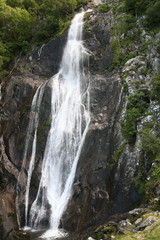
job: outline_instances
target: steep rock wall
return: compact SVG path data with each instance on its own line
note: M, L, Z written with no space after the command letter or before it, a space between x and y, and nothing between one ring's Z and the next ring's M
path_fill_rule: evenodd
M86 46L91 52L90 68L91 76L91 87L90 91L91 103L91 111L92 121L80 159L75 180L72 200L70 201L67 213L64 215L63 224L69 231L74 229L78 231L96 223L98 224L105 218L114 211L114 205L112 196L113 190L113 176L115 172L110 166L114 149L118 146L121 139L119 132L119 127L117 124L120 118L123 100L123 89L120 77L118 72L104 73L112 63L112 57L109 34L107 27L107 19L104 14L93 13L89 17L89 22L87 19L85 24L89 24L89 28L86 26L84 33ZM4 107L9 116L3 131L4 140L4 144L9 161L13 165L16 172L15 178L17 179L18 175L17 171L19 171L22 163L24 146L27 125L29 120L29 111L33 94L38 86L57 71L60 58L57 62L57 56L61 56L63 47L66 39L64 34L61 40L63 44L59 44L59 39L49 43L36 50L26 58L19 61L8 84L3 91L7 93L4 97ZM46 94L44 94L42 115L40 121L40 134L38 142L38 153L36 159L36 169L34 173L34 179L32 179L31 196L35 195L40 172L40 168L45 142L44 133L47 131L45 122L49 119L50 99L49 88L46 88ZM22 227L24 223L24 199L26 180L26 173L25 169L22 180L21 194L19 198L20 214L20 220ZM127 192L128 197L124 205L129 209L128 205L131 199L129 193ZM11 190L15 193L16 187L14 183ZM126 208L122 208L118 205L119 211L124 211ZM55 54L49 54L56 49ZM116 197L118 196L119 192L117 192ZM7 170L12 174L11 170ZM41 75L45 77L38 77Z
M91 87L90 91L91 103L91 113L92 119L90 127L82 153L79 162L75 181L73 189L73 195L62 223L68 230L73 231L82 232L90 228L97 226L106 220L110 215L127 211L140 203L140 197L134 186L133 181L136 165L139 157L135 153L134 148L130 147L117 163L114 164L113 156L116 150L125 142L122 136L120 122L125 105L124 90L119 71L108 72L112 62L111 40L109 34L110 29L109 18L105 13L93 13L86 19L84 34L86 46L91 52L90 62L91 80Z
M31 54L26 57L18 59L14 67L10 78L2 84L2 92L0 108L1 113L0 126L1 145L0 152L1 156L0 169L1 173L0 174L2 181L1 180L0 193L2 204L0 209L1 223L0 230L2 234L2 239L12 239L16 235L17 239L22 239L23 236L17 236L16 232L18 229L18 223L20 220L20 225L24 226L24 199L27 173L25 168L20 180L21 186L19 199L20 213L20 218L17 223L16 209L15 209L17 181L22 165L25 144L25 140L27 133L27 128L29 121L32 98L38 86L46 81L48 78L56 73L58 69L66 39L66 32L63 35L54 41L50 42L44 46L35 49ZM39 181L39 177L42 158L49 126L50 104L50 86L47 86L43 99L43 103L41 107L42 111L39 127L38 141L39 143L37 151L36 165L38 170L34 174L32 190L33 197L36 193L37 181ZM28 169L29 159L27 161L26 167Z

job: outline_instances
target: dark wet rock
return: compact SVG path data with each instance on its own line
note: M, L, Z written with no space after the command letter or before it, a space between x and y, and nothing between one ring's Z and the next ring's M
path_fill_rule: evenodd
M114 139L113 141L114 131L113 124L119 112L119 106L118 106L121 90L121 84L118 78L109 78L97 75L98 76L93 76L91 84L91 107L92 121L85 143L79 162L74 186L73 187L73 195L68 207L68 209L63 222L64 226L70 230L74 228L80 229L86 227L85 224L90 225L94 224L105 215L110 205L110 182L111 170L108 165L114 150L110 148L111 141L114 147Z
M96 13L92 12L90 16L86 19L84 29L84 35L85 43L91 54L90 59L90 68L92 69L92 73L95 72L101 72L101 73L105 71L111 66L112 62L112 54L110 40L108 25L108 23L106 15L101 13Z
M64 49L65 44L67 40L67 31L62 34L62 35L55 39L34 49L28 56L24 58L15 70L19 73L19 72L24 75L24 72L28 72L34 74L34 75L43 76L49 78L58 72L60 63Z
M1 196L1 191L6 193L8 195L3 197L5 205L3 204L2 223L1 221L3 231L2 240L7 236L7 238L12 240L18 228L16 212L15 208L15 204L16 186L18 177L22 162L24 145L29 117L29 113L32 99L34 93L35 93L36 88L45 80L38 77L30 74L26 76L17 75L13 75L11 78L2 88L3 95L2 96L2 106L1 108L2 112L1 125L2 135L0 139L0 152L1 156L0 171L1 186L0 184L0 194ZM26 175L24 172L21 183L26 186ZM12 214L8 213L8 205L14 206L11 213ZM21 209L24 208L23 204L24 198L24 194L22 203L21 201L22 206ZM9 201L7 197L11 195L13 196L9 198ZM0 212L1 215L1 209ZM24 216L24 210L23 213Z
M1 239L14 239L15 235L16 237L16 232L18 229L18 225L16 219L16 213L14 204L15 196L14 192L11 193L11 189L9 192L5 191L5 193L4 193L0 191L0 233Z
M100 14L94 16L94 12L86 22L84 33L85 41L87 48L94 54L91 57L90 69L91 73L90 93L91 103L91 122L89 131L87 135L84 148L82 150L81 156L79 160L75 181L73 188L73 193L72 197L62 221L64 228L70 230L75 229L78 231L82 231L104 221L111 215L117 212L123 212L131 209L139 203L139 196L133 185L133 179L135 171L135 163L137 160L137 156L134 151L130 153L128 148L128 153L122 157L118 164L113 165L112 158L115 150L123 141L120 131L120 127L119 123L124 101L123 98L123 88L120 76L117 72L108 73L104 71L110 66L112 60L106 15ZM105 66L101 67L102 59L103 53L106 57ZM106 53L104 49L109 47L110 51ZM131 161L134 156L135 162ZM101 27L99 23L102 23Z
M8 116L8 120L5 124L5 128L3 130L4 140L6 147L8 156L13 163L18 166L21 162L23 151L24 142L25 142L26 133L29 117L30 108L32 100L33 94L34 94L37 87L43 80L38 77L34 76L29 76L25 77L19 76L15 76L13 75L8 83L4 88L5 95L3 95L3 106L5 109L5 111L9 112Z

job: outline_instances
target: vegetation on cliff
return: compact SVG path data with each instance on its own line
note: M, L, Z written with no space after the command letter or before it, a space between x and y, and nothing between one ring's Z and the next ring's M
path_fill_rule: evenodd
M160 1L158 0L148 1L150 0L125 0L125 4L126 10L127 11L131 13L136 16L140 16L144 15L145 17L145 21L144 21L146 25L150 26L155 27L155 26L160 24L160 13L159 15L160 9Z
M150 211L149 213L149 209L134 209L133 212L134 212L138 215L131 216L127 219L119 221L119 223L111 222L106 225L108 226L101 227L100 231L96 232L95 237L96 240L105 239L126 240L130 240L134 239L134 240L138 239L145 240L151 240L156 239L154 240L159 240L160 236L160 225L159 227L160 222L160 218L158 212L154 212ZM138 211L142 211L141 213Z
M125 151L125 147L126 141L133 150L140 152L140 158L137 165L137 169L134 176L134 182L136 187L143 197L143 204L151 204L154 208L159 210L159 199L160 193L159 189L160 185L160 144L159 122L160 100L160 84L159 47L160 17L159 13L160 9L160 1L158 0L151 1L145 0L121 0L113 3L109 1L98 7L101 13L105 12L110 17L112 14L110 25L110 32L113 56L112 65L108 71L119 71L123 80L126 97L126 109L124 110L121 122L121 132L125 140L113 156L113 160L116 156L116 164L118 161L117 156L120 157ZM139 235L130 235L115 238L117 239L138 239ZM150 239L152 238L147 236L148 232L143 232L143 239ZM156 232L152 234L154 239L160 239Z
M36 45L44 43L55 37L59 33L67 27L71 17L74 10L80 7L88 1L86 0L47 0L0 0L0 25L1 29L0 38L0 77L4 76L7 72L7 68L8 64L13 58L21 52L26 53L30 50L32 45Z

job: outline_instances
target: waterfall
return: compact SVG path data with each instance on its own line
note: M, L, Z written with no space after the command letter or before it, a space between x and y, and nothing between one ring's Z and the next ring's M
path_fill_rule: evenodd
M42 224L44 218L49 217L49 230L42 235L42 237L47 238L61 237L64 233L63 231L58 229L63 214L66 209L68 202L70 198L77 165L89 125L90 121L89 104L89 72L85 73L83 64L85 60L89 55L82 42L83 17L85 12L77 13L72 22L68 34L68 38L58 73L49 80L51 84L51 124L46 143L42 164L41 177L36 197L29 210L29 196L31 179L33 171L35 167L35 162L37 139L37 131L39 120L39 115L40 107L44 90L44 85L39 87L34 97L32 105L32 109L37 108L37 116L34 123L30 122L29 125L34 125L34 134L30 162L28 170L28 175L25 200L25 213L26 225L33 229L39 230L43 227ZM29 139L26 139L24 162L27 154L28 144Z
M21 226L19 219L20 211L19 212L18 202L20 198L20 195L23 194L23 190L26 185L25 204L25 224L27 224L28 210L29 197L29 193L31 178L35 163L36 148L37 138L37 130L39 122L39 115L41 103L46 83L40 85L37 89L32 101L31 109L29 117L29 123L27 129L27 135L26 137L24 150L21 170L19 174L16 189L17 194L16 201L16 209L19 226ZM27 182L24 181L25 177L25 171L27 163L28 155L30 144L32 142L31 154ZM31 140L33 137L33 143L32 140Z

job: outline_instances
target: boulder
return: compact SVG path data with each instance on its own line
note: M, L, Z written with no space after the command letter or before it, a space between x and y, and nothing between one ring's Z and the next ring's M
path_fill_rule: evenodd
M151 225L158 220L157 219L157 218L153 216L150 216L143 221L142 222L138 227L137 225L137 230L141 230Z
M123 228L127 228L132 225L133 224L131 224L129 219L124 220L120 221L118 226Z
M134 223L137 228L141 223L142 223L143 219L144 218L139 218L134 222L136 223Z

